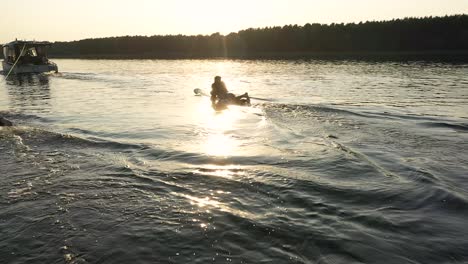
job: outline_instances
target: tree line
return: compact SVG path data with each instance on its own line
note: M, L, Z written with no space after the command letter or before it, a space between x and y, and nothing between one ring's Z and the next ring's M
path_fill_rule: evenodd
M89 39L67 42L55 42L49 53L51 57L100 58L192 58L215 57L256 57L264 55L278 56L296 54L300 56L307 54L332 53L336 54L345 53L425 52L457 52L468 53L468 14L450 16L396 19L389 21L371 21L358 23L306 24L302 26L298 25L288 25L281 27L251 28L226 35L219 34L190 36L182 35L129 36Z

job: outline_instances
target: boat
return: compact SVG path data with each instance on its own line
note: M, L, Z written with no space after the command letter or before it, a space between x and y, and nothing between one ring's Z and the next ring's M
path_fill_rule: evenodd
M14 41L3 45L3 51L4 59L2 63L3 69L3 73L7 75L12 74L33 73L58 72L58 66L47 58L47 49L53 44L46 41L26 41L16 40Z

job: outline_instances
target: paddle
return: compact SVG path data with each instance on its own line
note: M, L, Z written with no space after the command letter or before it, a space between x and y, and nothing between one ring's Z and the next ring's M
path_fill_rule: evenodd
M205 93L204 92L204 91L199 88L198 88L194 89L194 91L195 95L200 96L209 96Z

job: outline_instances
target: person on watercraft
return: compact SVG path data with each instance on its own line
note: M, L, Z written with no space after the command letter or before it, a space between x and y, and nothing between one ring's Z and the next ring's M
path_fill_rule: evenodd
M220 100L227 99L229 94L225 84L222 80L221 82L221 78L220 76L216 76L214 79L214 83L211 86L212 90L211 91L211 100L213 103L217 100Z
M213 104L215 104L217 100L228 100L232 102L240 102L243 98L249 105L250 103L250 99L247 93L244 94L239 96L235 96L233 93L229 93L224 82L222 81L220 76L216 76L214 79L214 82L211 87L212 87L211 94L211 100Z

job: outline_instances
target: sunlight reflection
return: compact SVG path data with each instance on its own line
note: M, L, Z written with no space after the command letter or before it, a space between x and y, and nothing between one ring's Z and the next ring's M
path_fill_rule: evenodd
M221 133L219 134L214 134L209 136L205 143L204 150L205 153L209 155L216 156L222 156L226 157L232 155L234 152L236 146L236 142L235 141L231 136L222 134Z
M218 113L214 112L208 100L204 104L200 104L199 112L199 116L204 117L201 124L206 132L206 139L203 140L202 150L205 154L213 156L227 157L235 155L238 150L240 144L229 132L234 129L234 124L241 118L241 112L239 111L228 109Z
M191 205L197 206L199 209L203 209L207 213L213 213L208 209L216 209L224 212L228 212L234 214L238 216L250 218L256 217L248 212L247 212L231 207L227 204L222 203L217 200L219 195L222 194L228 197L227 195L232 194L229 192L225 192L221 191L216 193L212 192L207 196L201 198L186 194L173 192L171 194L176 196L183 197L187 199ZM191 220L195 222L199 222L201 220L195 219ZM200 223L202 228L207 226L203 226L204 223Z
M218 201L214 200L209 197L200 198L188 195L184 195L185 197L189 199L191 204L196 205L199 207L213 206L214 207L220 207L220 203Z
M245 175L245 173L239 166L229 165L220 166L214 165L207 165L197 170L196 169L196 173L200 173L206 175L220 177L230 179L234 178L234 176L240 176Z

